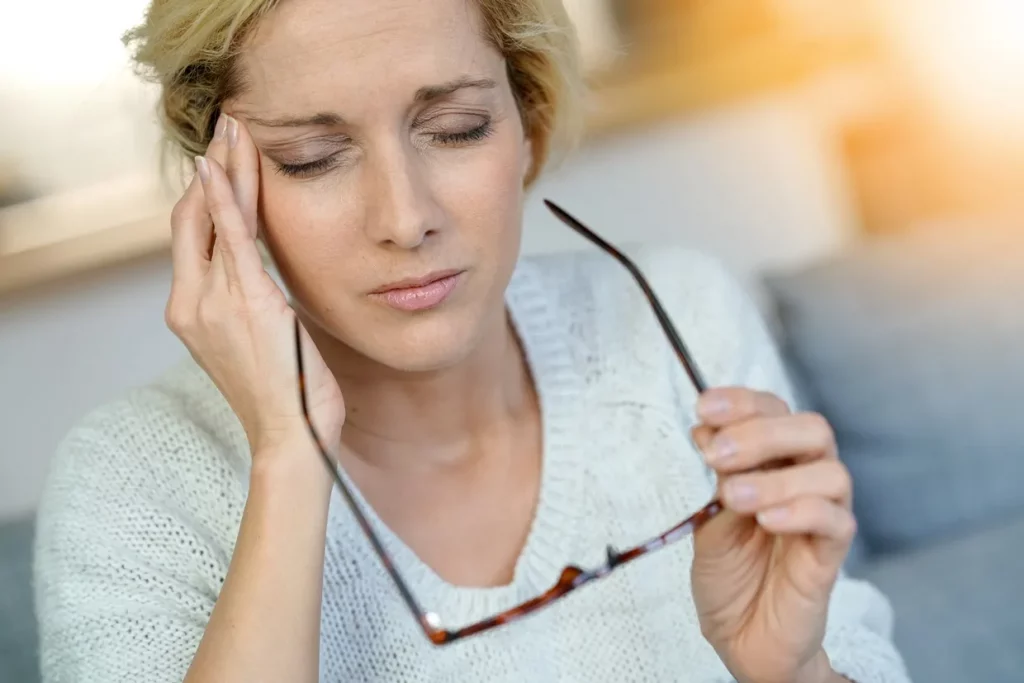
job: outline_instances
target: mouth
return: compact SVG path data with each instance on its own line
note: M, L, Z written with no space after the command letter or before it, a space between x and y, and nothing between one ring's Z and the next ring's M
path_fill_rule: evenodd
M446 301L459 283L465 271L453 270L436 271L425 276L404 279L390 283L371 292L369 296L395 309L407 312L421 311L436 308Z
M394 291L423 288L438 281L452 277L462 272L456 269L449 269L451 270L436 271L425 276L402 279L383 286L371 292L371 294L383 294Z

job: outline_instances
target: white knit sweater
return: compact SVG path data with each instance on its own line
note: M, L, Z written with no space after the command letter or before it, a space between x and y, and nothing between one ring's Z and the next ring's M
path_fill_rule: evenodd
M64 440L54 463L39 516L36 574L43 677L47 682L180 682L197 648L229 565L246 495L250 461L245 437L229 406L203 372L189 361L154 383L92 413ZM664 531L704 505L713 493L713 478L687 440L696 396L638 289L621 266L600 253L523 259L506 297L538 386L544 422L544 459L539 507L510 585L491 589L463 589L442 581L370 513L420 602L451 628L488 616L549 588L566 564L598 564L608 544L622 548ZM730 675L700 633L689 581L693 544L688 540L640 560L530 618L450 646L436 649L423 637L335 490L329 515L322 610L321 680L327 682L387 682L728 681ZM712 385L740 384L789 394L780 365L758 314L737 286L714 261L680 249L645 249L637 257ZM836 669L858 683L903 683L908 679L889 639L892 616L887 602L871 586L843 578L834 591L825 645Z

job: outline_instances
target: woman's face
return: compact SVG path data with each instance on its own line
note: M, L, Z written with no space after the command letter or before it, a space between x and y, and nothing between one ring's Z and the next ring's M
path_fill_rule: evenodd
M305 313L323 331L364 356L392 368L412 371L442 368L468 356L488 330L504 322L502 299L519 252L524 178L532 160L501 53L487 41L473 0L288 0L264 19L240 60L247 89L224 108L247 124L261 155L260 209L265 239L282 274Z

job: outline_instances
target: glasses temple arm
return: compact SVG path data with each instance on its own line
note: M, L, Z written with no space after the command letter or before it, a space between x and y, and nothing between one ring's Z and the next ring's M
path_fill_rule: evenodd
M699 395L708 389L707 383L674 325L646 278L632 260L617 248L592 231L563 209L549 200L544 200L547 207L564 223L617 260L626 268L644 293L654 312L663 331Z
M314 443L325 465L331 473L348 506L407 606L417 617L418 621L429 636L428 628L432 628L428 623L428 618L416 600L408 586L397 571L391 559L372 527L368 519L359 506L352 491L338 471L336 463L331 459L315 431L309 411L306 390L304 359L301 349L301 324L296 315L295 320L295 336L299 391L302 413Z

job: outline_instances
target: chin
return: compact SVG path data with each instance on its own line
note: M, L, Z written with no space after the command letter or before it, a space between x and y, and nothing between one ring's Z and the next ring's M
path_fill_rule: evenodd
M403 315L380 326L374 325L361 335L364 339L352 346L374 361L398 371L416 373L442 370L459 364L472 354L480 345L485 335L486 317L460 307L461 309L446 310L442 309L410 315Z

